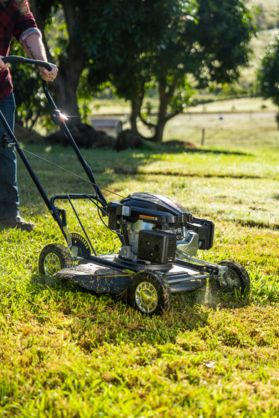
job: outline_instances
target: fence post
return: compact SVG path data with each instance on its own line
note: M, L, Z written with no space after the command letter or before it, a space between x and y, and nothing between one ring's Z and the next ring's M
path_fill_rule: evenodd
M205 142L205 128L202 128L201 141L201 146L203 146Z

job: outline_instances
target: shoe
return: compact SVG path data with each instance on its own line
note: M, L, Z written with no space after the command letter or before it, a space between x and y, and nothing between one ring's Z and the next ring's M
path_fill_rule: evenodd
M26 221L22 218L19 216L15 217L17 218L6 219L0 220L0 226L3 228L14 228L19 229L23 231L31 232L34 228L36 226L32 223Z

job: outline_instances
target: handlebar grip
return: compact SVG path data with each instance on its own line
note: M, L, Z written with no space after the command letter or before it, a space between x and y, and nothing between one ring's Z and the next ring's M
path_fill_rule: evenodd
M52 70L52 65L51 67L50 63L44 61L31 59L19 56L12 55L5 57L1 57L2 61L5 63L16 64L21 63L25 64L29 64L37 66L42 67L50 71Z

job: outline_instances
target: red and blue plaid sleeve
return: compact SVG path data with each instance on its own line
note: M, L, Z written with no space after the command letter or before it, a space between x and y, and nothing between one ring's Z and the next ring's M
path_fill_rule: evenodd
M22 33L31 28L37 28L37 26L33 15L30 9L29 3L28 0L14 0L13 5L15 9L14 8L15 15L14 13L15 21L15 27L13 35L19 40L22 34Z

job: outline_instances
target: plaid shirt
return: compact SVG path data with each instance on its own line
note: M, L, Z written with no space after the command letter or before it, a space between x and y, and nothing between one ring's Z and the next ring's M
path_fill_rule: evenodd
M33 15L30 10L28 0L0 0L0 56L7 56L9 53L11 41L13 37L20 40L23 33L32 28L36 28L36 24ZM6 69L0 71L0 100L2 100L8 96L12 91L13 87L11 78L10 71Z

